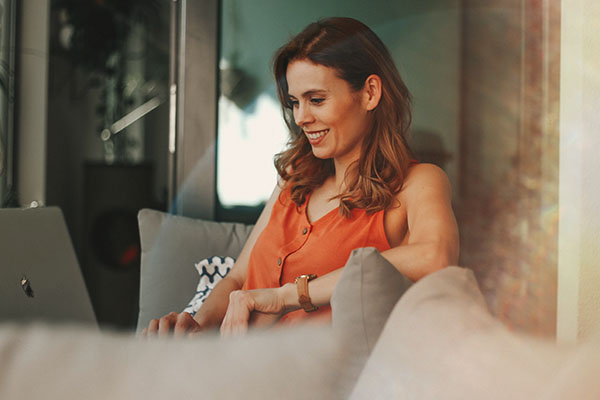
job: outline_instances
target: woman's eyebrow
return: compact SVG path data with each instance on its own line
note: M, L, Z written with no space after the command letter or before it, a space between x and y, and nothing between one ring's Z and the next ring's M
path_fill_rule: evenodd
M322 94L328 92L328 90L324 89L311 89L306 91L300 96L303 97L309 97L316 94ZM293 98L295 98L295 96L291 94L288 93L288 97Z

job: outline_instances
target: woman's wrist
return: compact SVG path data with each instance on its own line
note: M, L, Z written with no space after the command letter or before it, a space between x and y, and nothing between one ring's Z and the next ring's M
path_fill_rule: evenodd
M283 314L300 309L300 306L298 302L298 297L296 285L295 283L286 283L278 289L280 298L283 305Z
M206 331L211 329L218 328L218 325L213 324L211 325L206 318L201 315L198 315L198 312L193 318L197 325L197 330L202 331Z

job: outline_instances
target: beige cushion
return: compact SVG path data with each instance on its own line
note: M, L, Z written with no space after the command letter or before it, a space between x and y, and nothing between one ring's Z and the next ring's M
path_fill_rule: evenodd
M147 326L150 319L159 317L173 311L182 311L195 293L199 277L193 264L211 256L229 256L237 258L253 226L230 223L220 223L172 215L166 213L143 208L138 215L141 243L140 306L138 320L138 331Z
M346 339L349 345L348 350L348 367L344 371L349 384L354 383L377 341L387 319L398 300L413 283L405 277L373 247L354 250L348 260L331 298L333 328L336 333Z
M38 327L19 328L0 325L0 399L42 399L46 400L81 399L91 400L178 399L339 399L339 372L343 365L343 344L331 334L331 330L316 327L255 333L241 339L224 340L213 336L185 340L161 339L147 340L119 334L104 334L78 329Z
M593 357L581 357L581 349L561 348L550 342L522 336L510 331L490 315L472 272L459 267L449 267L421 279L408 290L395 307L364 369L352 394L351 399L382 399L399 398L422 399L475 399L600 398L599 385L590 379L576 381L572 369L585 371L589 368L597 370L600 365L600 354L597 346ZM568 392L580 394L584 397L571 396Z

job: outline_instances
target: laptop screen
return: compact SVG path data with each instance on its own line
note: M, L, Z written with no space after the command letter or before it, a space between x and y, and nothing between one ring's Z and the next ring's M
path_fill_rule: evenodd
M92 307L61 210L55 207L24 209L0 209L0 322L23 322L40 321L52 323L80 323L97 326Z

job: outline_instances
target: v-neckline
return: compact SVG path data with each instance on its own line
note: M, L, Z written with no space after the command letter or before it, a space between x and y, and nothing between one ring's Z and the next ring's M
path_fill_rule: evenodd
M304 215L306 219L307 222L312 226L317 223L321 221L335 211L339 210L339 206L336 207L327 212L314 221L311 221L308 215L308 204L312 193L308 193L305 203L304 210Z

